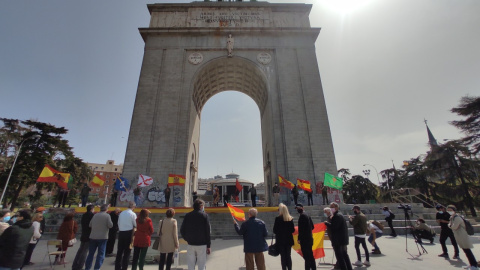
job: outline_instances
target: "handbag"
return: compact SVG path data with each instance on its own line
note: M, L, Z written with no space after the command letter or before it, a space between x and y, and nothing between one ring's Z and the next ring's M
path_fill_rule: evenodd
M159 250L160 246L160 237L162 236L162 232L163 224L164 220L162 220L161 226L159 232L159 236L154 242L152 246L152 249L157 250Z
M270 246L268 248L268 253L270 256L274 256L275 257L279 255L280 253L276 245L276 243L273 243L273 239L274 235L272 233L272 237Z
M68 247L72 247L77 241L76 237L75 236L74 234L74 238L68 241ZM72 233L74 229L74 222L72 222Z

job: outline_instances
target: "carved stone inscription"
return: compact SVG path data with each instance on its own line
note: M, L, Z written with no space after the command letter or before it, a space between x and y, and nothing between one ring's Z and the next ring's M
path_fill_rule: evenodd
M234 8L228 9L202 8L193 8L189 10L189 21L191 27L270 27L270 10L264 9L252 8L238 9Z

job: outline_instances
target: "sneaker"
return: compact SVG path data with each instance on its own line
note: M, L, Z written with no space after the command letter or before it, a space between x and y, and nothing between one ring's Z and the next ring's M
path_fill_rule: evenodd
M371 253L373 254L381 254L381 251L380 250L376 250Z
M354 263L352 264L355 266L362 266L363 265L361 261L357 260L359 261L357 261Z
M451 258L456 260L460 259L459 254L456 254Z
M443 257L448 258L449 257L448 253L441 253L443 254L439 254L438 257Z
M369 261L365 261L364 260L363 265L367 266L371 266L371 263Z

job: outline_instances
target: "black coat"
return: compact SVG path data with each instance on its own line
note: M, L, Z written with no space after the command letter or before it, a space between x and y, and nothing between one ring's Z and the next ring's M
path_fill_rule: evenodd
M312 220L304 211L300 216L298 222L298 240L300 240L300 245L305 246L303 245L313 246L313 239L312 230L314 229L314 225Z
M180 230L180 232L185 241L190 245L207 245L207 248L210 248L211 243L210 234L211 227L208 215L206 213L199 210L194 210L186 214L182 223Z
M34 229L33 229L31 220L20 220L13 225L6 229L0 237L0 267L17 269L22 267L28 246L33 234Z
M82 215L81 222L81 226L82 230L80 240L82 242L87 242L91 239L89 239L91 231L91 229L89 225L91 220L92 219L94 215L92 212L88 211L86 213Z
M333 247L334 246L341 246L348 245L349 243L348 229L347 224L342 214L335 212L333 216L330 221L331 222L325 222L325 223L330 230L329 231L329 236Z
M293 234L295 230L293 220L289 221L285 221L283 220L283 216L279 216L275 218L275 222L273 228L273 233L275 234L276 244L283 247L284 246L290 247L294 245Z

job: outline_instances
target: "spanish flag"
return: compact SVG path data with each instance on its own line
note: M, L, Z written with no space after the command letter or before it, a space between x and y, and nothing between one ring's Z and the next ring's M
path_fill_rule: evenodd
M233 217L237 220L240 221L245 221L245 213L240 209L235 207L228 203L227 204L227 205L232 216Z
M312 192L311 185L309 181L300 179L297 178L297 184L298 188L299 188L308 192Z
M105 179L97 173L92 180L91 183L92 186L96 186L99 187L104 185Z
M278 173L279 181L279 185L287 188L291 190L292 188L293 190L294 184L287 180L282 176L279 174Z
M312 249L315 260L316 259L320 258L325 257L325 254L323 246L324 246L324 238L326 227L325 223L319 223L314 225L314 228L312 232L313 236L313 244ZM295 227L295 232L293 233L294 241L294 246L292 247L297 253L303 257L300 244L299 245L297 241L298 239L298 226Z
M185 184L185 176L181 175L169 174L168 182L168 186L184 186Z
M57 183L60 187L64 189L68 189L67 183L68 184L70 178L70 174L68 173L62 173L54 169L48 165L45 165L45 166L40 175L37 179L37 182L50 182Z

